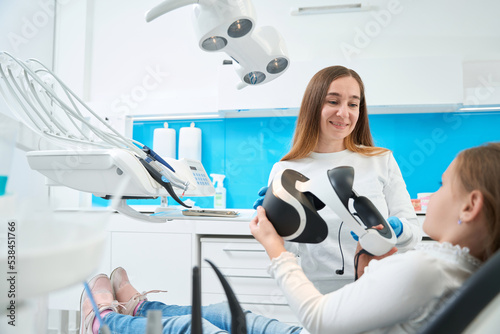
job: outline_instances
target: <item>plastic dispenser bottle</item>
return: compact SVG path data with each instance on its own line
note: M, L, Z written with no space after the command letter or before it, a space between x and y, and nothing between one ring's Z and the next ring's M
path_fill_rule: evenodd
M171 158L176 159L176 133L175 129L169 128L167 123L165 122L163 128L158 128L154 130L153 141L153 150L163 158Z
M214 205L215 210L216 209L225 209L226 207L226 190L223 186L223 181L225 177L225 175L219 174L210 174L210 175L213 179L213 183L215 188Z
M178 160L184 158L201 161L202 152L201 151L201 147L202 143L201 138L201 129L195 127L195 123L192 121L189 127L184 127L180 128L179 133Z

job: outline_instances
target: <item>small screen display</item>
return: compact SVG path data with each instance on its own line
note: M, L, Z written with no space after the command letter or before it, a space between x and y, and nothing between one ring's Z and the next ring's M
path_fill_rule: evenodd
M197 170L197 168L193 166L190 166L190 169L193 170Z

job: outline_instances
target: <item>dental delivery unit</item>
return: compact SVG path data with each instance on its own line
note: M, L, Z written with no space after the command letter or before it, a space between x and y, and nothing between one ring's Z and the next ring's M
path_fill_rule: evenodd
M126 204L126 199L139 198L153 198L170 196L182 206L189 208L181 199L182 196L214 196L215 190L200 160L162 158L151 149L137 141L125 137L113 128L93 111L51 71L37 60L20 61L6 52L0 52L0 91L12 111L19 120L40 137L36 148L26 154L30 167L46 176L52 184L62 185L108 199L114 197L121 198L115 210L133 217L154 222L164 222L166 218L160 218L139 213Z

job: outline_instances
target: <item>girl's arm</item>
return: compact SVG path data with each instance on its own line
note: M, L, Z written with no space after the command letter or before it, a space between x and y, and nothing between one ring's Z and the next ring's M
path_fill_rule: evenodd
M428 273L429 263L418 259L412 261L413 253L392 256L380 261L372 259L365 274L359 280L331 293L324 295L319 292L305 275L296 258L292 253L287 252L283 246L283 241L265 215L265 210L260 206L257 211L257 215L250 223L250 229L255 238L263 245L272 261L269 271L283 292L291 308L303 326L311 333L352 333L390 326L407 321L417 310L428 302L440 280L434 275Z

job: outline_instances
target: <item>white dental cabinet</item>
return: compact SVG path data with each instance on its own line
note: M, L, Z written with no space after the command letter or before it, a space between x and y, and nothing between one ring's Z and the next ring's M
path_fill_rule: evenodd
M126 269L134 287L141 292L156 289L166 290L169 292L148 295L148 300L158 300L168 304L191 305L192 266L201 267L202 293L202 303L205 305L226 300L222 287L213 270L204 259L209 259L218 267L228 280L243 308L290 323L298 323L280 290L267 272L269 260L262 246L251 236L248 224L255 210L238 210L241 216L234 218L191 218L176 219L162 223L151 223L137 220L121 214L112 214L107 227L108 239L100 266L96 273L103 272L109 275L114 268L121 266ZM83 286L76 286L53 293L49 297L49 309L54 310L68 310L72 312L79 310L80 296Z

